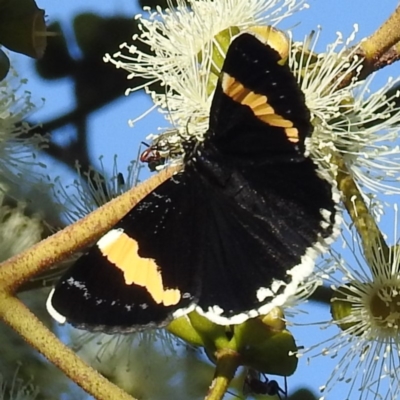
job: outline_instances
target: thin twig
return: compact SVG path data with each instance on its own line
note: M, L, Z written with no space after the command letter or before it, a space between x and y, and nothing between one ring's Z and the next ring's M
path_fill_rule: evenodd
M51 332L47 329L35 315L31 313L27 307L15 297L0 291L0 318L23 337L30 345L41 353L88 393L100 400L134 400L134 398L110 382L104 377L80 359L72 350L67 347Z
M233 378L240 363L240 356L238 353L228 349L224 349L217 352L217 362L215 374L208 394L204 400L222 400L228 388L230 383Z

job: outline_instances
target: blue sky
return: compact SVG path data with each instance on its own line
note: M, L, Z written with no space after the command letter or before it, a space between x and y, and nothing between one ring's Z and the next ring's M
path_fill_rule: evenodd
M380 2L373 0L309 0L310 8L294 15L279 27L292 30L295 40L302 40L307 34L321 26L322 30L317 50L323 51L326 45L336 39L336 32L340 30L346 38L354 29L354 24L358 24L359 30L357 35L358 39L368 36L388 17L398 4L398 0L387 0ZM149 133L156 132L158 126L166 126L159 115L155 113L136 124L134 128L130 128L127 121L149 108L151 104L147 96L139 95L120 99L95 113L89 118L89 129L91 137L91 148L93 160L102 155L112 168L112 161L114 154L118 154L121 169L136 157L138 145ZM41 98L46 98L46 103L35 115L35 120L47 120L73 108L73 89L70 81L66 79L50 83L37 78L30 67L31 61L23 57L15 57L15 64L21 75L29 79L28 88L39 102ZM62 2L51 0L37 0L38 6L46 11L48 22L61 21L65 29L71 31L68 25L74 15L84 12L93 12L102 15L133 15L139 11L132 0L99 1L95 0L71 0ZM317 359L312 361L311 367L307 367L304 361L294 376L289 378L289 390L292 391L298 385L306 385L315 389L325 381L327 370L332 368L336 363ZM395 64L381 72L371 87L378 87L391 75L397 77L400 71L399 65ZM316 336L310 336L308 330L296 329L296 336L304 347L315 341ZM317 306L312 306L307 309L314 316L316 321L330 319L326 309L322 310ZM319 340L321 335L314 329ZM57 175L63 171L56 171Z

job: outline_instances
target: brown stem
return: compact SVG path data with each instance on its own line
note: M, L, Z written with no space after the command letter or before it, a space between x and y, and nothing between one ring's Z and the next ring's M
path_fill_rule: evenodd
M375 62L374 67L374 71L376 71L384 67L392 64L400 59L400 43L397 43L397 44L391 47L390 49L380 56L380 58Z
M134 400L132 397L110 382L100 374L82 361L74 352L61 343L59 339L43 325L39 319L22 303L18 299L3 291L0 291L0 318L23 337L30 345L41 353L50 361L62 370L69 377L86 391L97 399L104 400Z
M364 54L365 59L369 65L374 65L379 58L393 46L397 44L400 40L400 6L398 6L394 12L390 16L369 38L362 42L360 46Z
M348 86L355 77L359 80L365 79L372 73L386 66L391 64L399 59L399 49L398 45L400 41L400 6L398 6L394 12L390 16L372 35L361 42L356 56L363 58L363 67L361 72L355 70L351 73L347 74L338 87L338 89Z

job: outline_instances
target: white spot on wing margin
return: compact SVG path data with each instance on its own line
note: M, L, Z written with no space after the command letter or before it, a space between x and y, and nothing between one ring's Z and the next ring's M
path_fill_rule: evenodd
M113 243L124 233L123 229L113 229L108 232L102 237L98 240L97 245L99 248L101 250Z
M192 304L188 306L189 307L179 309L174 312L173 311L172 318L175 319L184 316L191 312L196 308L195 304Z
M58 323L63 324L66 322L66 317L62 315L57 311L54 308L52 304L52 298L55 291L55 289L53 288L50 293L47 299L46 303L46 307L48 312L54 320L56 320Z

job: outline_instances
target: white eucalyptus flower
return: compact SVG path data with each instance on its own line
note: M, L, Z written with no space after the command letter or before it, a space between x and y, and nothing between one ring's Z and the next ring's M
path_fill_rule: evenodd
M320 388L324 395L321 399L328 399L339 394L342 399L375 400L397 400L400 395L400 279L400 247L397 243L399 239L397 231L398 221L398 210L395 204L395 246L389 247L389 253L385 254L384 246L380 242L376 242L367 261L359 244L356 234L351 232L351 240L346 242L354 257L350 262L349 258L336 257L336 274L330 276L328 280L334 291L332 302L332 314L334 318L323 326L324 329L335 326L341 330L323 342L312 347L308 352L316 352L321 355L335 359L336 366L324 385Z
M46 145L46 140L41 136L28 134L31 128L24 120L36 108L31 99L31 93L21 90L26 81L22 80L16 86L15 81L19 78L13 70L14 77L8 78L0 82L0 178L3 182L6 181L21 183L21 178L26 179L27 176L32 176L32 168L45 166L36 159L36 154L39 149Z
M12 382L6 382L0 373L0 399L19 400L34 400L38 398L40 392L39 388L35 386L32 382L25 383L20 377L19 379L16 372L14 378Z
M82 218L99 207L133 187L138 183L139 177L140 167L138 167L137 161L132 161L128 167L125 175L120 172L117 163L117 158L115 155L113 165L113 173L109 178L103 163L103 157L100 157L100 170L96 171L93 167L89 172L82 173L79 164L76 166L79 177L70 185L56 184L54 188L54 194L60 203L63 204L63 211L68 222L72 223Z
M362 60L356 56L358 46L351 48L357 29L356 26L353 34L345 42L339 33L336 41L328 46L326 52L318 54L314 53L319 34L313 42L309 52L308 39L303 43L294 45L288 63L297 77L301 88L305 95L307 105L311 111L314 130L309 146L313 158L320 161L327 171L334 171L335 167L330 161L329 151L339 152L343 157L349 172L363 190L388 194L400 194L400 151L399 140L400 110L394 101L400 94L396 92L388 97L384 95L400 81L389 80L379 91L371 92L370 87L375 75L364 81L353 80L346 86L342 85L349 72L358 75Z
M164 330L138 332L127 335L114 335L82 333L78 330L73 329L73 337L78 335L77 341L81 346L75 348L80 356L110 380L135 397L141 399L161 399L165 400L179 398L196 399L206 392L212 375L212 366L203 359L201 361L199 352L192 347L183 345Z
M220 57L224 58L226 50L215 38L220 32L231 29L245 30L256 25L275 25L296 11L308 6L301 0L228 0L222 1L200 0L191 0L189 8L184 0L178 0L178 6L164 11L160 9L154 12L150 12L148 17L138 16L141 34L132 38L149 47L150 52L141 52L135 44L122 43L121 50L112 56L106 55L104 60L114 63L117 68L125 68L129 73L128 78L142 77L147 80L145 86L153 98L155 106L178 131L184 138L196 136L200 141L208 127L208 120L214 86L209 87L210 76L216 67L213 58L218 50ZM157 81L166 88L163 93L152 92L148 87ZM144 87L138 86L127 91L134 91Z
M41 236L43 228L39 219L35 217L29 217L24 214L24 210L21 204L14 208L2 204L4 200L4 189L0 186L0 261L3 261L17 254L30 247L41 240Z

